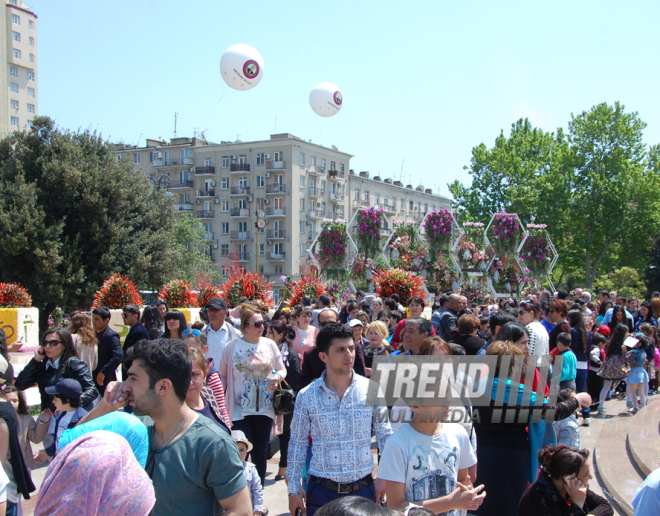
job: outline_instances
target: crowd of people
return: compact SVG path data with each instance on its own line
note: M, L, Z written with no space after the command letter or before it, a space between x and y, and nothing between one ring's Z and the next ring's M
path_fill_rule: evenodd
M609 292L545 293L538 300L490 299L477 306L459 292L438 296L431 308L422 297L382 299L359 291L339 306L326 294L315 300L305 296L299 306L271 311L265 303L243 299L231 310L224 299L214 298L201 311L201 321L189 323L182 312L160 301L144 308L127 304L121 314L129 330L122 345L119 335L109 327L110 311L104 307L70 314L70 326L46 330L32 360L14 377L4 337L0 333L0 471L0 516L20 514L20 500L35 491L30 470L36 463L51 462L39 493L35 514L66 514L70 503L81 507L81 514L206 514L265 515L269 513L263 493L269 451L275 438L279 438L280 462L274 481L286 484L291 516L355 514L430 514L533 515L614 514L610 502L587 489L591 474L587 450L580 448L580 426L605 413L607 399L625 396L633 415L657 392L660 361L657 321L660 314L660 292L644 303ZM498 370L511 375L506 396L518 391L517 413L535 405L541 374L533 366L545 356L562 358L559 400L554 405L542 400L547 421L532 423L523 419L496 423L495 382L490 406L481 407L479 421L454 423L425 419L422 414L430 408L411 404L398 408L410 415L400 424L379 416L389 408L368 405L367 396L374 357L381 355L495 355ZM148 430L142 465L133 434L119 435L109 417L118 411ZM41 407L36 421L28 412L23 391L34 386L39 388ZM517 356L532 364L534 379L512 369ZM283 409L280 400L284 388L295 393L295 409ZM376 478L372 440L375 436L378 466ZM83 428L87 432L71 441L66 436ZM30 444L43 443L43 450L34 455Z

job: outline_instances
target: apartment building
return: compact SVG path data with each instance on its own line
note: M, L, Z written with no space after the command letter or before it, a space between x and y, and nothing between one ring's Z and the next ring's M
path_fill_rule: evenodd
M176 213L192 213L205 230L205 237L208 242L208 254L224 273L233 262L249 271L257 269L275 284L274 297L279 298L280 275L297 276L308 261L308 249L315 237L324 218L343 218L349 220L358 208L365 206L382 206L390 220L422 219L426 211L449 206L450 200L433 194L421 186L416 189L388 179L370 178L368 172L353 173L350 169L350 154L315 144L286 133L271 135L269 140L246 142L230 142L212 143L200 138L176 138L166 142L148 139L145 147L116 145L117 159L129 159L136 170L146 174L154 186L172 196ZM255 227L258 220L264 220L263 229Z
M38 113L37 60L37 15L26 5L19 0L6 0L6 8L1 13L0 25L2 32L2 61L6 63L0 74L1 87L6 96L4 101L0 102L0 136L4 136L15 130L22 130L30 126L31 122Z

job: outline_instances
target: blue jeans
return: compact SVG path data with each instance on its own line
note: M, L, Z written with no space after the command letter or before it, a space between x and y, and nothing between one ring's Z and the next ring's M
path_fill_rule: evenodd
M6 516L16 516L17 514L18 508L18 504L13 502L7 501L6 506Z
M376 491L373 483L369 486L353 493L344 493L340 494L335 491L325 488L317 484L313 479L309 478L306 494L307 499L306 504L307 512L307 516L314 516L315 512L323 506L336 499L348 496L358 496L366 498L376 502Z
M588 369L576 369L576 377L575 381L576 385L576 392L578 393L587 392L586 386L587 382L588 374ZM590 407L582 407L582 418L590 418Z

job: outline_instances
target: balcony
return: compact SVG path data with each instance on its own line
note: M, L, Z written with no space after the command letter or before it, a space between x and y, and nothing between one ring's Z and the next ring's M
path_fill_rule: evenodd
M286 161L266 161L266 169L269 170L285 170L286 168Z
M230 234L230 239L233 240L250 240L251 236L251 232L249 231L231 231Z
M201 210L195 212L195 217L198 219L214 219L215 217L215 211L213 210Z
M307 218L311 220L313 219L317 219L325 217L325 211L323 210L313 210L308 213L308 217Z
M339 180L345 180L346 177L345 172L343 172L335 170L330 170L328 173L328 177L332 180L338 181Z
M231 187L230 190L230 195L233 196L247 196L251 194L251 190L249 186L237 186L235 187Z
M382 207L385 213L392 214L392 215L396 214L396 207L385 205L382 206Z
M185 157L181 158L173 158L156 160L152 163L154 167L166 167L189 166L193 166L194 162L192 157Z
M286 253L284 252L274 253L276 252L267 252L266 255L266 259L269 261L285 261L286 259Z
M325 190L323 190L319 188L310 187L308 192L310 197L323 197L325 194Z
M230 217L248 218L250 214L249 210L245 208L232 208L230 211Z
M307 167L307 172L311 175L317 176L321 176L324 175L324 169L321 168L314 165L311 165Z
M286 185L279 183L273 183L275 184L266 185L266 194L286 194L287 190Z
M286 207L280 208L269 207L267 208L266 209L266 214L267 216L276 217L286 217L287 213Z
M344 194L339 193L331 192L329 197L331 202L342 202L344 199Z
M369 201L365 200L353 200L353 206L356 208L369 208L371 205Z
M270 229L266 231L266 238L274 240L279 239L285 239L286 237L286 230L282 229Z
M249 262L250 260L250 253L248 252L238 252L237 251L236 256L237 261L242 262Z
M214 175L215 173L215 167L211 166L206 166L202 167L195 167L195 173L198 175Z
M196 192L196 196L199 197L215 197L215 189L207 189L209 190L203 189L197 189Z
M180 181L171 181L169 187L171 189L189 188L193 188L194 186L194 181L192 180L182 180Z
M194 208L192 203L181 203L179 204L174 204L173 209L175 210L173 211L184 212L192 212Z
M215 236L214 232L205 232L204 237L204 239L208 241L212 241L215 240Z
M230 164L230 173L250 172L250 164L242 163L234 163Z

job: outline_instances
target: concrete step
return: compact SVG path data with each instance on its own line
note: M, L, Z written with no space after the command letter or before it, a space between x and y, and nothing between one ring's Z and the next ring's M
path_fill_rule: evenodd
M630 425L628 432L627 441L629 454L633 464L644 479L653 471L657 469L660 462L660 400L657 396L653 396L649 404L638 412L634 417Z

